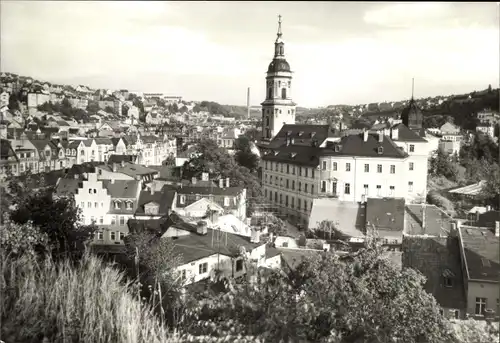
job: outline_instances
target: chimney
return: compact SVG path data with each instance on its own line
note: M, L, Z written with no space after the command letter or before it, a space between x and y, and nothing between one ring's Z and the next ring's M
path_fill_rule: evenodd
M498 237L500 236L500 221L495 221L495 236Z
M123 159L121 162L121 167L125 167L125 162Z
M379 139L379 143L382 143L383 141L383 131L379 131L379 136L378 134Z
M117 165L118 164L114 163L112 165L112 170L113 172L117 172Z
M424 233L425 233L426 223L426 205L424 202L422 205L422 228Z
M368 131L365 129L363 129L363 141L366 142L367 142L368 136Z
M491 207L492 206L488 205L486 207L486 212L490 212L491 211Z
M248 87L247 92L247 119L250 119L250 87Z
M202 175L202 181L209 181L209 173L203 172Z
M197 234L202 235L206 235L208 230L207 229L207 223L204 221L199 221L197 224Z
M219 188L224 188L224 179L220 178L222 179L219 179Z
M343 124L341 121L339 124L339 131L342 132L343 130Z
M261 232L255 228L253 228L251 229L251 233L250 242L253 243L260 243L260 236Z
M151 196L152 194L153 196L155 192L154 188L154 184L151 184L150 189Z
M196 177L192 177L191 183L194 185L196 185L197 181L197 178Z
M480 217L480 212L478 211L476 211L476 222L479 221Z
M74 175L74 179L77 180L79 179L79 174L75 173Z
M399 131L398 128L392 128L391 131L391 139L394 140L398 140L399 135Z
M111 178L110 181L111 184L114 184L114 180L115 182L114 178Z

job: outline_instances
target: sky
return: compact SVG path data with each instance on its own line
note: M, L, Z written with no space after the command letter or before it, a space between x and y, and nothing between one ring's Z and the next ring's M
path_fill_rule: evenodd
M46 1L18 1L6 0L0 2L0 70L51 82L76 85L83 84L95 88L125 89L141 92L160 92L170 95L179 95L188 100L205 100L234 105L245 105L248 86L252 105L259 105L265 98L265 73L273 55L277 29L278 14L282 15L282 27L286 58L293 70L292 97L299 106L310 107L403 100L411 97L412 81L415 77L415 97L456 94L499 86L500 45L499 28L499 3L465 3L261 2L220 2Z

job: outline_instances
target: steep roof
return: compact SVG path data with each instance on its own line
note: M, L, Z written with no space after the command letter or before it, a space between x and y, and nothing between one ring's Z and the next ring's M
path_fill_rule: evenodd
M384 136L382 142L379 142L378 134L367 133L367 142L364 141L364 134L353 134L342 137L338 142L332 142L332 144L322 148L310 146L304 146L293 144L276 148L262 156L263 160L282 162L300 165L313 166L318 166L320 156L354 156L380 158L397 158L402 159L409 156L401 149L388 137ZM379 147L383 148L379 154Z
M423 216L423 210L422 205L416 204L409 204L405 206L406 208L406 215L405 233L411 235L421 235L438 236L442 235L447 236L451 227L452 218L443 211L434 205L425 204L425 227L422 226Z
M158 173L158 171L154 169L146 167L142 165L129 163L125 163L124 167L120 164L117 165L117 172L122 173L129 176L134 177L143 175L156 174ZM104 164L98 168L112 172L113 170L113 166Z
M125 162L134 163L137 161L137 156L135 155L110 155L108 159L108 164Z
M469 275L469 279L486 280L498 282L500 274L500 241L490 229L486 229L467 227L464 226L459 229L465 256L465 261Z
M401 123L395 125L391 128L397 128L398 130L398 140L394 139L395 141L416 142L427 142L425 138L425 130L423 136L421 134L417 134L416 132L409 129L405 124Z
M313 202L309 222L309 229L316 229L323 220L333 221L337 229L343 234L350 237L364 237L366 214L365 206L357 203L339 201L338 199L332 198L320 198L318 199L314 199Z
M441 306L445 308L466 309L466 298L460 257L459 242L456 237L430 237L426 238L418 237L405 236L403 240L402 247L403 252L402 257L403 267L416 269L426 276L427 280L424 286L425 290L433 295ZM451 288L444 285L444 277L451 279L452 283Z
M9 140L3 139L1 139L0 144L0 155L1 159L7 159L10 157L16 157L17 160L17 156L14 151L11 145Z
M161 191L157 191L152 194L150 190L144 190L140 192L136 214L145 214L144 205L145 205L151 202L156 202L159 206L159 215L164 215L169 214L169 211L172 207L173 202L175 198L175 191L164 187Z
M366 225L367 229L371 224L380 229L399 231L404 231L404 226L405 198L368 198L366 206Z
M135 199L137 194L138 187L140 186L140 182L136 180L114 180L114 183L110 180L102 180L104 188L108 189L108 193L112 198L121 199L126 198L131 199Z
M285 124L278 133L266 147L273 148L285 145L287 137L294 138L294 144L299 145L311 146L314 139L321 144L326 138L333 137L340 137L341 135L338 130L332 130L329 125L317 125L295 124Z
M57 185L55 191L56 195L65 195L76 194L80 184L80 180L72 178L60 178L57 183Z
M216 187L183 186L183 187L170 186L176 189L178 194L182 194L185 195L189 194L212 195L235 196L241 193L243 189L242 187L228 187L224 188Z

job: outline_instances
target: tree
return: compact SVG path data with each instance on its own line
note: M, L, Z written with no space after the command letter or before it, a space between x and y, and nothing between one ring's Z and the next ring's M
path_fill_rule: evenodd
M443 176L448 179L453 181L457 181L457 176L459 172L457 165L452 162L447 154L440 148L437 153L436 157L433 157L430 162L430 167L432 175Z
M10 93L8 107L10 111L20 110L19 101L19 100L16 94L14 93L12 93L11 95Z
M115 111L113 107L107 106L106 106L104 110L106 112L111 114L115 114Z
M184 113L188 112L188 107L185 105L183 105L179 110L179 112Z
M94 101L89 101L86 109L87 111L87 112L91 113L96 114L100 109L98 102Z
M236 151L235 158L238 164L247 168L252 172L256 171L259 165L259 157L251 151L251 141L245 136L240 136L235 142L235 147Z
M128 115L129 107L125 104L123 104L122 107L122 116L127 117Z
M500 164L493 164L486 172L485 183L481 192L482 196L487 203L492 205L496 207L500 206Z
M37 227L33 226L32 222L28 222L22 225L17 224L7 219L0 231L0 249L12 256L19 256L25 254L33 255L38 252L46 252L49 247L49 241L48 236Z
M200 308L194 312L194 317L200 320L196 328L209 333L216 332L223 334L232 329L243 335L259 335L269 342L308 340L312 342L368 342L381 343L390 342L427 343L450 342L452 338L448 321L439 314L439 307L434 298L423 289L425 278L418 272L411 269L399 269L383 257L381 247L371 241L363 250L340 257L330 251L306 258L296 267L285 273L277 271L259 275L254 282L229 282L228 293L200 302Z
M50 243L53 249L54 256L58 258L68 256L79 258L85 247L85 244L92 238L96 228L94 225L83 225L79 224L80 214L80 210L74 206L74 200L67 197L53 197L52 193L50 189L41 189L36 191L32 191L28 194L19 193L22 195L14 197L13 205L16 207L10 214L10 218L14 223L22 225L32 222L33 225L38 227L42 233L47 235Z

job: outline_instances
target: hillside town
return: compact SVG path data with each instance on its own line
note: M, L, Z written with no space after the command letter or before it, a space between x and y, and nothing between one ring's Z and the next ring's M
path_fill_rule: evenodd
M133 270L143 260L141 246L133 239L148 232L153 238L145 246L168 240L173 245L167 254L182 256L171 271L182 281L182 291L212 287L227 279L254 281L272 271L299 272L303 261L315 256L334 256L338 259L360 252L371 242L378 245L384 258L400 272L412 268L425 276L424 291L435 299L441 316L454 321L470 319L492 322L500 321L500 174L498 89L488 89L464 96L440 96L418 100L408 93L408 100L351 106L330 106L306 117L291 96L295 81L287 57L280 18L272 57L265 77L266 91L257 118L249 103L238 111L210 101L187 101L182 96L55 84L5 72L0 75L0 128L3 231L14 225L20 208L36 201L29 194L47 190L54 205L67 200L79 212L74 225L92 228L92 236L85 244L95 255L119 261ZM455 116L451 102L474 104L477 99L483 108L475 108L466 123ZM448 112L438 112L445 104ZM25 207L26 214L36 209ZM28 219L36 224L38 216Z

